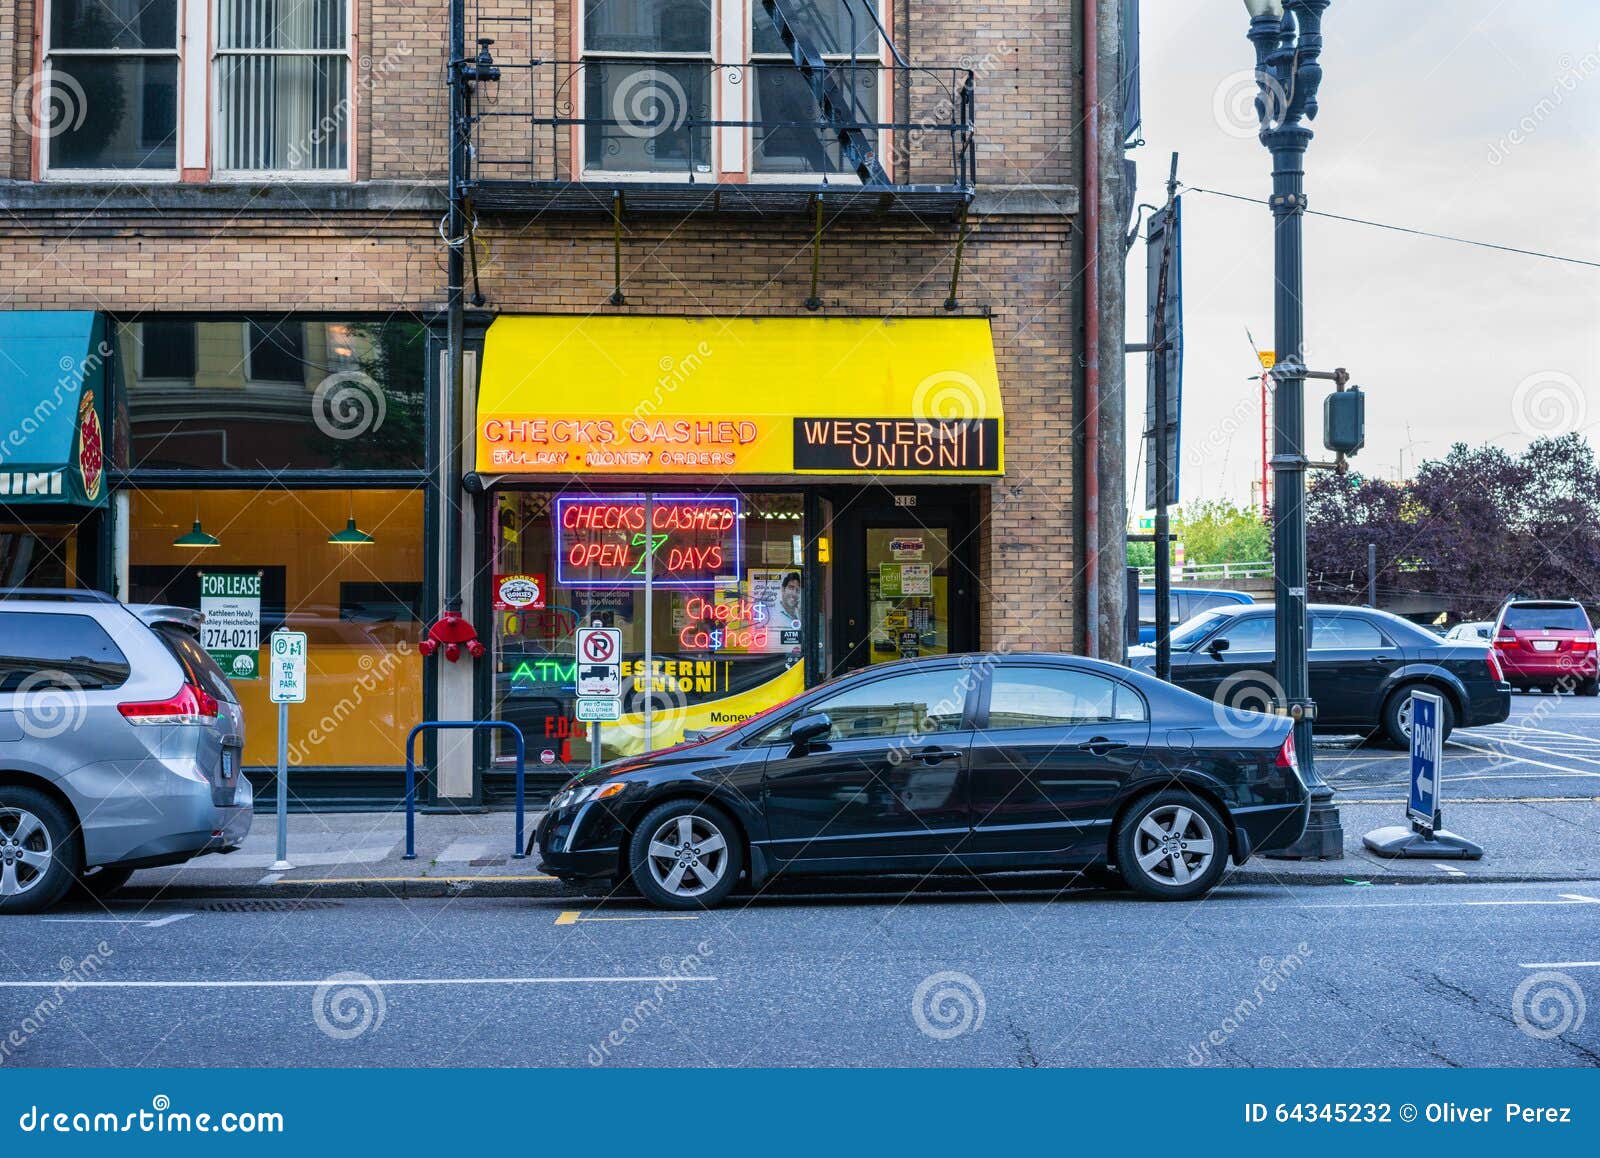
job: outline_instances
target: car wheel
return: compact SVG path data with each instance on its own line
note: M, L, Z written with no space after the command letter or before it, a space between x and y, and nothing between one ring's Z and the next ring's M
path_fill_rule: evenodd
M127 884L135 870L131 868L108 866L91 872L87 871L75 881L69 893L69 898L75 900L94 900L103 899L110 896Z
M52 798L34 789L18 786L0 787L0 914L23 914L44 911L59 901L78 876L82 856L75 828L66 810Z
M1382 715L1383 730L1391 745L1401 748L1409 748L1411 731L1411 687L1402 687L1391 694L1385 703ZM1441 695L1440 723L1441 743L1449 739L1454 727L1454 714L1451 702L1447 697Z
M743 868L743 845L733 821L719 807L700 801L680 800L667 802L647 813L637 825L630 843L629 864L634 885L648 902L662 909L712 909L731 893Z
M1577 686L1576 693L1578 696L1589 697L1594 697L1600 694L1600 680L1590 678L1583 681Z
M1190 900L1206 894L1216 885L1225 870L1230 847L1227 829L1217 812L1201 799L1184 791L1168 790L1146 797L1129 810L1116 833L1117 865L1127 885L1144 896L1164 900Z

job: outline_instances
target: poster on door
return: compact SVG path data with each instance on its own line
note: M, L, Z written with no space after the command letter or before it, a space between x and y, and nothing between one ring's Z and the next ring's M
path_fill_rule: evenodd
M803 609L802 605L803 583L798 569L751 568L748 572L748 596L753 619L766 627L766 643L762 651L777 652L799 649L802 639Z

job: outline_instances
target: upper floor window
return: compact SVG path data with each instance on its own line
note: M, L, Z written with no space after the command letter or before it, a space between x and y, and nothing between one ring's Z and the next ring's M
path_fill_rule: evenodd
M44 126L47 169L114 172L134 170L176 173L178 137L179 10L177 0L49 0L44 41L48 120Z
M217 0L215 75L216 167L223 172L301 173L338 172L348 167L350 39L348 0Z
M177 0L46 0L44 48L45 102L39 117L42 170L48 175L105 179L136 171L142 178L176 179L181 171L206 170L217 176L302 176L326 179L346 176L350 169L352 36L351 0L209 0L209 4L179 4Z
M707 174L712 167L710 119L713 81L713 21L710 0L584 0L582 83L585 103L584 165L586 169L620 172Z
M751 0L752 110L751 172L773 174L838 174L850 171L835 133L820 126L817 99L805 77L795 68L761 0ZM820 0L798 8L789 17L798 36L817 49L829 66L829 72L853 120L862 123L880 122L880 36L865 7L879 0ZM876 144L876 130L866 130L867 138Z

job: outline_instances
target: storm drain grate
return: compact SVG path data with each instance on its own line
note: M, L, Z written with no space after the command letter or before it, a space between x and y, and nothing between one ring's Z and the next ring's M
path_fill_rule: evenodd
M214 912L281 913L329 909L341 906L341 902L329 900L309 900L244 899L205 902L196 907L203 911Z

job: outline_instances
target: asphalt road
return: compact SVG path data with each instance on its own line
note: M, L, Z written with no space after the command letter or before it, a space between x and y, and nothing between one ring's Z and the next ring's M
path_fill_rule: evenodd
M1226 886L1198 905L1155 904L1098 892L769 898L680 920L627 904L574 908L555 900L481 899L333 902L312 911L213 911L179 902L8 919L0 969L0 1033L9 1066L397 1065L979 1065L1433 1065L1600 1066L1600 893L1591 884L1457 885L1264 888Z

